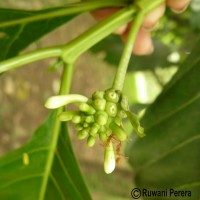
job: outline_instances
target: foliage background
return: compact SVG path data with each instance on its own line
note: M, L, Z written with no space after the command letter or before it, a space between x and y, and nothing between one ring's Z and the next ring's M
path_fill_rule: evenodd
M171 77L176 71L178 66L190 52L192 47L196 42L199 37L200 29L200 4L198 0L194 0L189 10L182 15L176 15L167 10L167 15L162 20L158 28L153 34L155 41L156 50L152 56L145 57L145 59L137 57L133 58L126 81L124 90L127 94L132 103L137 104L132 108L136 111L139 111L153 102L157 95L161 92L164 85L169 81ZM45 99L58 91L59 72L53 74L46 69L55 61L51 59L41 62L33 63L28 67L12 71L2 76L0 80L0 130L1 134L0 145L0 154L2 155L6 152L18 147L25 143L31 136L36 127L42 122L48 112L43 106ZM71 137L73 142L73 146L90 189L95 199L102 199L102 197L109 199L126 199L130 196L130 192L133 187L131 169L127 164L126 159L122 159L122 162L112 177L105 175L103 171L103 151L101 146L99 145L92 149L88 149L84 142L77 141L71 128ZM111 82L119 56L122 48L122 44L118 37L112 36L94 47L91 52L86 53L77 61L72 87L72 93L80 93L89 96L97 89L107 88ZM84 14L68 24L49 34L40 40L28 47L27 51L57 44L62 44L79 34L95 23L90 15ZM44 1L22 1L7 0L0 3L0 7L37 9L59 5L64 1ZM121 183L116 186L116 182Z

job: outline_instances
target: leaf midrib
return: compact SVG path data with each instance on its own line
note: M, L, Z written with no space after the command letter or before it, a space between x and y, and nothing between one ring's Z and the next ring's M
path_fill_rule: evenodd
M47 161L44 172L43 180L41 185L41 189L39 195L39 200L44 200L45 195L49 178L51 173L51 169L53 165L54 157L56 150L57 143L61 126L61 123L56 116L60 114L62 112L62 108L59 108L55 114L55 120L54 122L52 131L51 136L49 148L49 152L47 156Z

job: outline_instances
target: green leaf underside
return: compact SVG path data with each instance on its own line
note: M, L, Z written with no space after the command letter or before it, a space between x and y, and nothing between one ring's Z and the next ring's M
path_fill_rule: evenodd
M200 77L200 58L199 54L200 50L200 39L196 47L169 84L165 88L161 95L157 99L150 107L147 111L142 121L142 123L145 129L146 137L139 139L132 145L131 150L132 154L129 155L129 160L134 169L136 175L135 180L138 187L150 189L160 189L173 188L181 190L188 190L192 191L192 197L189 199L197 199L200 195L200 161L199 157L200 147Z
M49 153L52 149L51 142L53 131L53 125L57 114L56 111L51 113L51 114L44 124L41 125L36 131L32 139L28 144L21 148L8 154L0 159L0 199L9 200L15 199L16 200L21 200L26 199L33 200L40 199L41 192L45 192L45 199L50 200L60 199L61 200L83 200L87 199L90 200L91 198L85 185L72 149L68 133L64 124L62 124L56 150L54 153L54 158L53 165L49 174L45 171L47 165L50 165L48 158ZM23 155L24 153L28 154L29 162L27 165L23 161ZM42 184L45 178L48 178L47 187L42 189ZM45 191L41 190L45 189Z
M32 43L56 28L62 25L70 20L76 16L74 13L73 15L50 18L49 18L34 22L12 26L10 27L0 28L0 32L3 37L0 37L0 45L1 49L0 54L0 60L4 60L4 59L12 57L16 55L22 50ZM3 22L26 18L32 16L36 16L42 14L47 14L57 10L62 9L63 8L47 9L39 11L28 11L22 10L2 9L1 7L0 12L0 23Z

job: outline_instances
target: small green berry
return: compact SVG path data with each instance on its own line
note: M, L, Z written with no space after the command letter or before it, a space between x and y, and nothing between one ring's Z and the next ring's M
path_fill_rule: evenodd
M91 114L89 117L88 115L85 119L85 122L89 123L93 123L94 122L94 118Z
M77 133L77 137L79 140L83 140L84 139L88 136L89 132L87 129L84 129L82 130Z
M99 135L99 137L102 142L106 142L108 138L107 134L105 133L107 132L100 132Z
M98 111L95 115L95 121L101 126L105 125L107 123L108 119L108 114L106 112L102 111Z
M72 112L63 112L58 116L60 121L68 121L72 120L72 118L74 115L74 113Z
M72 118L72 122L76 124L80 123L82 120L81 116L79 115L74 115Z
M89 127L89 124L85 122L83 125L84 129L85 128Z
M106 105L106 106L105 110L107 114L111 117L115 117L117 114L117 109L118 111L117 106L116 104L111 102L107 102Z
M79 105L79 109L83 112L89 113L90 114L94 114L96 112L94 108L86 103L82 103Z
M78 132L79 131L83 129L83 125L81 124L76 124L75 128Z
M104 97L104 91L96 91L92 96L93 99L103 99Z
M93 147L96 141L96 138L92 136L89 136L87 140L87 146L89 147Z
M95 109L99 111L103 111L105 108L106 104L106 100L104 99L96 99L93 101L93 105Z
M97 123L94 123L91 128L90 133L90 135L95 136L97 136L97 133L100 127Z
M119 97L120 97L118 93L117 94L116 90L111 88L111 89L106 90L105 93L105 98L106 100L111 102L116 103L119 101Z

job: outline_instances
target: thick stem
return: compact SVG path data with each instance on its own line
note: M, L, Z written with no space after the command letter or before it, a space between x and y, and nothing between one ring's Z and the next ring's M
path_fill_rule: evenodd
M60 88L59 95L64 95L69 93L71 85L72 78L74 66L74 63L66 64L66 62L63 70L61 81L61 85Z
M127 69L132 53L132 52L137 35L144 18L144 13L141 11L136 17L136 18L132 24L132 26L129 33L126 44L125 45L121 58L119 64L114 80L113 85L112 87L117 90L122 90L126 73Z
M51 48L47 48L38 50L18 56L8 59L2 62L0 62L0 73L19 67L32 62L40 60L51 57L56 57L61 55L62 53L62 49L59 47L53 47Z
M57 142L59 137L61 125L61 122L57 116L56 118L53 125L50 147L50 152L49 150L47 161L48 159L48 164L46 165L44 177L42 182L41 189L40 193L39 200L43 200L45 196L46 192L47 185L49 180L49 175L50 177L51 170L53 163L56 150ZM64 67L61 80L60 90L59 94L61 95L65 95L69 93L70 88L71 84L73 70L73 66L72 64L68 65L66 64ZM63 112L63 107L61 107L56 110L56 116Z
M126 23L131 20L135 11L136 10L132 7L128 7L121 10L93 27L67 44L66 45L49 48L45 48L40 50L38 50L22 55L6 60L0 63L0 73L16 68L29 63L51 57L62 57L65 61L67 63L73 63L79 55L101 40L105 37L112 33L115 29L125 23Z
M67 61L72 60L73 63L80 55L95 44L100 41L104 38L109 35L119 27L124 24L130 21L133 17L136 10L135 6L131 5L117 12L111 16L107 18L91 28L87 31L67 44L64 49L64 54L63 54ZM68 51L69 47L73 47L70 50L69 49Z
M42 49L12 58L4 61L0 63L0 73L16 68L29 63L51 57L61 57L68 63L74 62L79 55L87 50L92 46L110 34L120 26L128 22L133 18L133 14L136 12L136 8L133 6L129 6L119 11L93 27L69 43L63 46L59 46L55 47ZM161 4L165 0L156 0L154 1L148 1L148 3L143 11L146 14ZM142 8L143 4L138 6Z

